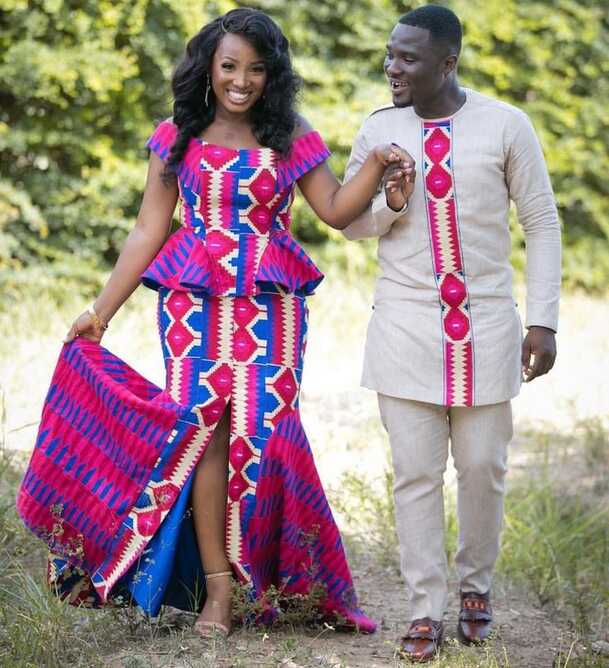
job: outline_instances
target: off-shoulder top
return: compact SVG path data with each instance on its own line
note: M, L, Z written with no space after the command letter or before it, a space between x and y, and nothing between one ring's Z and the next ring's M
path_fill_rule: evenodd
M290 234L290 211L297 179L327 159L330 153L317 131L310 131L294 140L289 155L284 159L272 148L233 149L192 138L177 171L181 228L170 236L142 276L143 283L154 290L162 286L173 289L198 291L211 296L249 296L277 288L304 295L311 294L324 276ZM171 121L162 121L145 145L163 160L167 160L178 133L177 127Z

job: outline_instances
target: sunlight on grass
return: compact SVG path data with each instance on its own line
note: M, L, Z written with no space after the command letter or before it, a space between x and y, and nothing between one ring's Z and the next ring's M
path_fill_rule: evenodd
M149 621L133 610L88 611L71 608L57 600L43 585L41 545L24 530L14 511L14 494L25 462L24 455L33 444L43 399L67 326L88 300L69 292L53 297L44 291L0 313L0 445L8 452L0 458L0 666L243 666L350 666L346 642L329 629L314 631L301 626L307 601L300 602L280 629L241 628L227 643L205 646L189 631L193 616L165 614ZM525 390L515 406L517 441L512 449L502 553L498 566L499 578L524 588L533 602L562 623L577 630L577 643L557 641L554 668L597 668L601 659L582 649L589 639L601 638L609 620L609 446L609 433L604 413L609 414L609 388L588 381L593 377L609 379L606 343L593 342L575 321L565 319L562 328L566 333L556 374ZM392 483L386 438L378 418L375 395L358 387L364 339L371 301L371 278L354 270L348 283L340 278L342 258L321 258L329 268L327 282L310 301L310 329L300 408L322 479L330 494L352 561L366 573L397 579L399 556L393 516ZM104 344L158 384L163 384L163 368L156 330L155 294L141 289L112 322ZM448 641L440 661L429 665L450 668L506 668L510 649L499 635L489 645L474 651ZM447 555L452 561L457 545L457 526L454 496L454 472L448 471L446 503ZM606 306L587 298L566 298L566 318L602 318L609 312ZM395 640L380 639L354 638L354 646L375 646L380 666L404 666L394 653ZM361 666L355 649L353 665ZM586 403L593 390L595 399Z

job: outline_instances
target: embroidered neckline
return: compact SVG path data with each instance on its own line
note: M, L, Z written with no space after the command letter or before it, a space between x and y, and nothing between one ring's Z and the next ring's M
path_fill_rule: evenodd
M274 153L278 153L276 150L270 147L266 147L262 146L253 148L247 148L243 147L235 148L213 142L209 142L201 137L193 137L191 138L202 146L208 146L238 153L245 151L250 152L270 151ZM296 143L310 137L312 135L320 135L317 130L312 129L305 133L295 138L292 142L291 152Z
M213 142L209 142L200 137L194 137L192 138L203 146L208 146L238 153L245 151L249 152L268 151L275 151L275 149L268 147L264 147L244 148L246 147L235 148Z

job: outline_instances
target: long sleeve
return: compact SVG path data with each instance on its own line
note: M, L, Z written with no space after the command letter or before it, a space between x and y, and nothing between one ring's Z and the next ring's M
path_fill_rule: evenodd
M346 238L352 240L382 236L387 233L395 220L403 214L395 211L387 205L384 192L380 191L373 199L370 207L342 231ZM360 130L354 142L349 160L346 168L344 182L349 182L358 171L365 160L370 150L366 136L366 123Z
M561 273L561 231L553 192L541 147L532 125L525 115L518 114L515 118L512 134L508 136L506 178L510 196L517 208L518 219L524 230L526 246L526 285L527 293L526 326L544 326L557 332Z

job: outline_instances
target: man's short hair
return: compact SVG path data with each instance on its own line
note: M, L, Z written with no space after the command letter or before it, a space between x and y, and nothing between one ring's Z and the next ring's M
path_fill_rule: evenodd
M402 16L399 20L399 23L429 30L432 41L445 46L451 55L459 55L461 49L462 37L462 29L460 21L456 14L446 7L430 4L415 9Z

